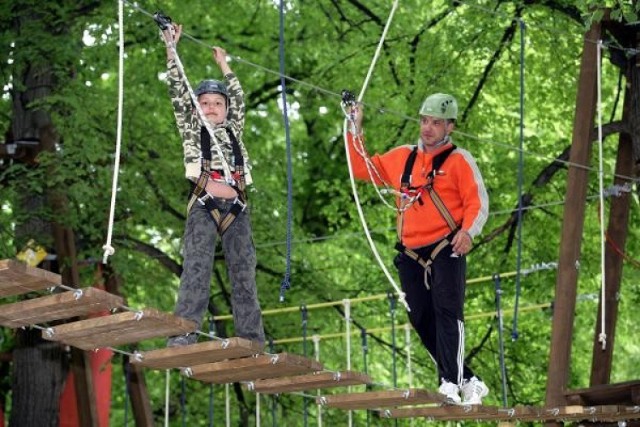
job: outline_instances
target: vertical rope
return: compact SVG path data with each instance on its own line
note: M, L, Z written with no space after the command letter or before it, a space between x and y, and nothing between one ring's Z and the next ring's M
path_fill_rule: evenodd
M389 300L389 310L391 322L392 344L392 366L393 386L397 388L397 353L396 332L395 328L396 308L396 299L393 293L389 292L387 296Z
M598 339L602 346L602 350L606 350L606 342L607 338L605 321L606 303L605 251L605 244L606 238L605 234L604 199L603 170L603 142L602 119L602 105L601 94L602 90L601 75L602 63L601 59L602 51L602 40L598 40L597 47L597 109L598 131L598 145L599 165L598 169L599 187L599 203L601 248L601 331Z
M170 387L170 370L168 369L166 370L165 379L165 412L164 427L169 427L169 409Z
M382 260L372 239L362 210L353 175L350 157L349 154L347 137L348 127L348 119L345 119L343 128L346 156L353 195L359 217L368 242L377 262L390 283L398 294L400 300L408 312L409 307L404 298L405 296L392 277ZM368 86L370 78L373 72L393 17L398 5L398 0L394 0L391 11L384 28L373 58L364 81L360 92L358 96L358 103L362 100Z
M186 401L186 381L184 376L181 376L181 395L180 399L181 413L182 427L186 427L187 416Z
M292 172L292 159L289 122L288 115L286 91L284 35L284 6L285 0L280 0L279 9L280 21L279 30L279 64L283 117L285 130L287 165L287 201L286 244L286 268L285 275L282 281L280 291L280 302L284 302L284 295L286 290L290 289L291 255L292 225L293 207L292 209L293 200L292 195L293 191Z
M213 427L214 423L214 385L210 383L209 390L209 427ZM212 314L209 318L209 333L211 337L211 340L213 340L216 333L215 326L214 316Z
M314 344L314 355L316 361L320 361L320 336L316 334L312 335L312 340ZM322 405L316 405L317 411L317 426L322 427ZM323 394L319 388L316 392L317 396L319 397Z
M364 373L368 375L368 360L367 358L368 352L367 331L364 327L360 329L361 337L361 343L363 358ZM367 411L367 421L366 425L369 427L371 420L371 411ZM366 384L366 391L370 391L370 384Z
M393 17L398 5L398 0L394 0L391 11L384 28L373 58L366 76L362 87L358 97L358 102L361 102L364 96L364 94L368 86L369 81L378 58L389 28Z
M118 84L118 104L117 119L116 142L116 150L114 162L114 169L112 181L112 189L108 229L106 241L102 248L104 251L103 260L103 264L107 263L108 257L114 254L115 250L112 246L113 226L114 222L116 198L118 185L118 180L120 164L120 159L122 136L123 106L124 90L124 14L123 9L124 5L122 0L119 0L118 5L119 49Z
M519 18L520 38L520 87L519 114L520 118L519 133L520 138L519 145L518 180L518 194L517 239L516 280L516 290L513 321L511 337L513 341L518 339L518 318L519 300L521 292L521 274L522 242L523 193L524 169L524 108L525 86L524 76L525 70L525 25L523 20Z
M405 341L407 357L407 368L408 384L408 388L413 388L413 380L412 363L411 356L412 358L411 347L411 326L409 323L405 323L404 327L405 331ZM414 426L414 418L411 417L410 426Z
M502 401L503 407L507 407L506 371L505 360L503 330L504 326L503 321L503 315L501 307L501 297L502 293L501 284L501 279L499 274L493 275L495 286L495 295L496 309L498 324L499 352L501 373L502 397Z
M256 393L256 411L255 415L256 419L256 427L260 427L261 425L261 420L260 416L261 412L261 401L260 397L261 395L260 393Z
M128 422L129 400L130 395L129 388L130 379L129 360L127 356L124 360L123 365L125 377L125 397L124 401L125 405L124 412L124 427L128 426Z
M302 327L303 339L303 356L306 357L307 355L307 335L308 315L308 311L306 305L302 305L300 308L301 314ZM308 427L308 400L306 396L303 396L303 423L304 427Z
M344 306L345 328L346 350L347 366L347 370L351 370L351 302L349 299L345 299L342 301ZM350 409L348 412L348 423L349 427L353 426L353 414ZM348 388L348 392L352 391L350 385Z
M226 427L231 427L231 413L230 415L231 410L230 405L230 384L228 383L226 384L225 385L225 411L226 423Z

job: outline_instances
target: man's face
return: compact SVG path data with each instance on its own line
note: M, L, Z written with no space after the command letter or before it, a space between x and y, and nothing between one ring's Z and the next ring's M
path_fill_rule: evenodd
M444 137L453 131L454 125L451 121L430 116L420 116L420 137L423 143L428 147L432 147L444 139Z
M226 117L227 111L226 99L223 95L215 93L206 93L199 96L198 101L207 120L212 124L219 124L223 123Z

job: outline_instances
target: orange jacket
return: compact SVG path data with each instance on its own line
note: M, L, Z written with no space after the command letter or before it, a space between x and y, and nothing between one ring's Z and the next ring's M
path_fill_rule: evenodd
M467 231L472 238L480 233L488 217L488 196L480 172L472 155L464 149L457 148L447 158L434 180L434 188L461 229ZM422 204L417 201L398 217L398 233L403 244L409 248L418 248L438 241L447 236L451 231L446 222L431 200L427 192L421 196ZM400 190L400 183L407 159L414 146L404 145L392 149L381 155L376 154L370 157L384 181L396 190ZM451 142L441 147L433 153L426 153L419 148L412 172L411 187L419 187L426 184L426 175L431 172L433 156L450 147ZM349 132L347 137L353 174L358 179L371 181L364 159L355 150L353 143L353 135Z

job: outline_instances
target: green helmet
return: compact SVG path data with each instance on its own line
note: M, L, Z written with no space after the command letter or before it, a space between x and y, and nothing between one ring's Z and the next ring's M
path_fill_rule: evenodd
M437 93L427 97L421 106L419 114L422 116L430 116L443 119L455 120L457 117L458 108L456 99L450 95L441 93Z

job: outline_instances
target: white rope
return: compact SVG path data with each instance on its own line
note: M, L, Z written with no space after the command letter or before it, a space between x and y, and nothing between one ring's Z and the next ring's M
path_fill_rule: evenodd
M384 28L379 42L375 52L374 57L371 63L366 77L361 90L358 97L358 102L361 102L363 98L368 85L369 81L378 58L391 22L398 5L398 0L394 0L391 11Z
M407 356L407 364L408 386L409 389L413 388L413 378L411 354L411 332L412 326L408 323L404 324L405 334L405 341ZM412 418L410 422L410 426L414 426L414 419Z
M256 427L260 427L261 425L261 417L260 419L261 411L261 398L260 400L261 395L260 393L256 393L256 411L255 415L256 419Z
M404 306L407 311L410 311L409 307L405 300L405 295L390 274L383 262L371 237L362 209L357 191L353 174L347 138L348 126L348 119L345 119L343 131L346 155L352 191L360 220L368 242L378 263L383 271L388 280L398 295L399 300ZM358 98L358 103L362 100L382 47L389 27L398 4L398 0L395 0L385 26L380 40L377 47Z
M116 143L116 150L114 162L114 169L112 183L112 189L108 229L106 242L102 249L104 250L103 261L106 265L108 257L114 254L115 250L112 246L113 225L115 213L116 195L117 194L122 136L123 106L124 90L124 6L123 1L118 1L119 49L118 84L118 103L117 120Z
M169 41L165 39L166 46L170 48L173 53L178 71L186 86L192 101L196 109L198 116L210 135L211 137L212 146L215 150L220 159L224 176L227 183L233 183L234 181L228 164L212 128L205 115L195 95L184 70L184 68L177 51L175 42L173 40ZM173 27L169 27L171 32L173 32Z
M316 361L320 361L320 336L316 334L312 336L312 340L314 344L314 353ZM317 417L317 426L322 427L322 405L316 405ZM319 388L316 392L318 399L322 394L322 392Z
M598 131L598 145L599 165L598 169L599 187L599 203L601 248L601 331L598 339L602 346L602 350L606 350L606 342L607 338L605 322L606 294L605 259L605 238L604 196L603 173L603 136L602 125L601 74L601 68L602 40L598 40L597 47L597 109Z
M230 386L228 382L225 385L225 405L226 423L226 427L231 427L230 400L230 394L229 390Z
M404 306L407 311L411 311L405 300L405 293L400 289L384 264L372 239L362 208L356 187L349 151L347 136L348 129L347 128L348 121L346 118L344 122L343 132L345 144L345 149L348 168L353 195L358 214L360 220L368 242L376 260L390 283L396 292L399 300Z
M348 299L343 299L345 323L346 353L347 362L346 360L347 370L351 370L351 301ZM349 427L353 427L353 414L350 409L348 412L348 423ZM351 386L348 387L348 393L352 392L351 391Z

